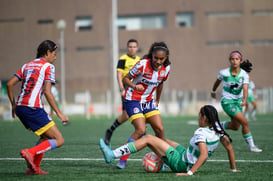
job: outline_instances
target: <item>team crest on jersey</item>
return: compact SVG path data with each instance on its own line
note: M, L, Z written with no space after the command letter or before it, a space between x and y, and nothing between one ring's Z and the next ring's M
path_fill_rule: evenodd
M241 82L242 84L243 79L241 76L239 79L240 84Z
M235 112L236 110L235 106L234 108L233 106L231 109L232 112Z
M139 113L140 112L138 108L136 106L134 109L134 113Z
M165 70L163 70L160 72L160 76L164 76L165 74Z

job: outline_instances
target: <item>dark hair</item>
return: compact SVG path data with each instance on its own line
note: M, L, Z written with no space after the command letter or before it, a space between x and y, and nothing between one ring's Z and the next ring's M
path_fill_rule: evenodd
M37 51L36 58L38 58L42 57L47 54L48 49L51 52L55 51L57 48L56 42L55 44L53 41L49 40L45 40L38 46Z
M245 60L240 64L240 68L242 68L244 70L248 73L250 73L252 70L252 63L247 59Z
M148 54L144 55L143 58L144 59L150 59L154 58L152 56L154 55L151 55L155 52L160 50L161 51L165 51L167 56L167 58L163 64L165 67L171 64L170 60L169 59L169 50L167 46L164 42L154 42L151 46L149 50Z
M203 106L200 110L201 115L204 116L204 114L207 118L210 125L211 124L213 128L216 133L223 134L227 136L229 139L231 143L232 141L232 140L229 135L230 134L227 134L220 123L217 110L212 106L210 105L207 105ZM219 127L218 129L216 123L218 124L221 130L219 130Z
M138 44L138 41L135 39L129 39L127 43L127 47L128 47L130 43L134 42L134 43Z

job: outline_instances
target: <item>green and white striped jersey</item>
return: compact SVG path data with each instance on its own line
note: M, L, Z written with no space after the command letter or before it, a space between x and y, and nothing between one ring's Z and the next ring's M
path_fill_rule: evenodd
M235 76L233 76L231 72L231 68L230 67L225 69L220 70L220 71L217 77L218 80L222 80L223 84L222 95L221 99L223 100L224 99L232 100L236 101L242 98L243 97L243 93L242 88L243 90L243 84L249 84L249 76L245 70L241 69L240 68L240 72Z
M198 145L199 142L203 142L206 143L208 152L208 156L210 157L211 155L216 149L219 143L220 139L223 135L221 135L217 133L211 127L211 129L207 127L203 128L202 126L195 131L194 135L191 139L190 141L190 145L187 149L186 156L188 162L190 166L190 167L195 164L197 160L200 155L200 153Z

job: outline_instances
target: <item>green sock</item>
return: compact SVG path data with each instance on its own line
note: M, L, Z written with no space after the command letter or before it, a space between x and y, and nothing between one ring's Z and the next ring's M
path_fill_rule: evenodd
M128 146L131 153L136 153L137 151L137 150L135 146L134 142L130 142L129 144L128 142Z

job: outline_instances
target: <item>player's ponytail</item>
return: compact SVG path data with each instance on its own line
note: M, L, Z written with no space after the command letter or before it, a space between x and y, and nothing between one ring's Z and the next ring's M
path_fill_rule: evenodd
M213 106L209 105L206 105L202 107L200 111L201 115L204 116L204 114L207 118L210 125L211 123L211 125L216 133L222 134L227 136L228 137L230 142L232 142L232 140L228 133L227 134L221 125L219 119L218 113L217 111ZM220 131L219 129L220 127Z
M55 51L57 49L57 45L52 41L50 40L46 40L41 43L40 44L37 49L36 59L37 58L38 58L42 57L47 54L48 49L51 52Z
M165 42L154 42L151 46L149 50L148 54L144 55L142 59L152 59L153 53L160 50L161 51L165 51L167 56L167 58L163 64L165 67L171 64L170 60L169 59L169 50Z
M245 60L240 64L240 68L242 68L244 70L248 73L250 73L252 70L252 63L247 59Z

